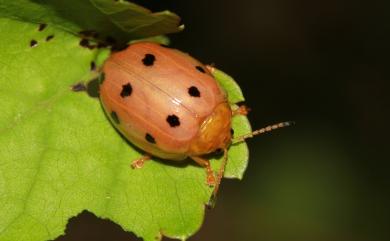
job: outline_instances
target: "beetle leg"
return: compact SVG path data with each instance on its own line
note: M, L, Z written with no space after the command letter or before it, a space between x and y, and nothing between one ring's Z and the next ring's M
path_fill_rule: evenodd
M223 158L221 166L217 175L217 181L213 194L215 197L218 191L219 186L224 175L225 169L227 163L228 153L227 148L224 148L223 151Z
M207 175L207 184L210 186L214 186L216 182L214 174L212 169L211 168L209 160L204 159L196 156L191 156L190 158L192 159L201 166L205 168Z
M214 64L209 64L211 65L206 65L206 67L212 74L215 70Z
M146 161L151 159L151 156L147 154L145 154L145 155L135 160L131 163L131 167L134 169L138 169L142 168L144 164Z
M232 111L232 115L234 116L235 115L247 115L250 111L251 109L245 105L240 105L238 109Z

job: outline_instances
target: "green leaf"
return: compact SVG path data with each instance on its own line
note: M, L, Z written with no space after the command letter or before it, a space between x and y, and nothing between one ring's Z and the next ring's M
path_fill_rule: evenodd
M180 17L175 14L168 11L153 13L147 9L133 3L126 1L104 0L11 0L0 0L0 17L4 17L21 20L27 22L50 24L70 33L77 34L81 31L94 31L100 34L98 38L104 39L109 36L120 42L126 42L132 39L144 38L181 31L184 27L180 22Z
M213 68L212 74L219 82L223 88L227 91L229 103L234 104L238 103L239 102L243 102L245 99L239 86L232 77L220 70L215 68Z
M200 229L204 214L204 206L209 200L213 189L205 184L206 177L204 169L190 162L185 162L178 166L169 161L150 161L140 170L130 169L130 162L142 156L118 134L105 116L98 99L92 97L83 92L72 91L72 86L81 83L87 83L99 73L90 70L91 62L95 62L98 68L102 65L109 52L104 49L91 49L80 46L80 38L56 24L48 24L46 28L39 32L39 24L25 22L29 19L5 17L3 5L0 5L0 32L4 37L0 39L0 201L0 241L18 240L36 241L53 239L64 233L68 219L87 209L99 217L109 219L146 240L154 240L162 235L184 239ZM248 151L245 143L231 146L225 176L241 178L246 166ZM244 134L251 129L245 116L238 116L233 118L233 125L236 135ZM221 163L220 159L213 162L215 169Z
M129 163L141 155L121 138L106 118L98 100L90 97L84 92L72 92L70 86L90 79L95 74L90 71L90 62L98 57L98 51L79 46L79 38L50 26L40 33L37 25L12 20L0 19L0 29L7 33L7 38L1 39L0 96L1 105L0 132L0 204L0 240L45 240L52 239L63 233L68 219L84 210L88 210L103 218L108 218L119 224L126 230L131 231L148 240L153 240L161 233L173 237L187 237L198 229L203 219L204 207L210 196L211 189L205 185L205 174L203 169L195 165L184 165L185 168L179 168L167 162L150 162L141 170L132 170ZM33 38L38 44L32 48L29 43ZM49 41L44 40L48 34L55 36ZM20 36L19 29L23 29L24 34Z

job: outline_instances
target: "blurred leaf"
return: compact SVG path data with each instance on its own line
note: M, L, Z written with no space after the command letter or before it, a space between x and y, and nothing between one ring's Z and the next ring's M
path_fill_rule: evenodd
M40 24L24 22L19 18L5 17L3 3L0 8L0 31L4 37L0 39L0 144L0 241L19 240L49 240L63 234L68 219L86 209L100 217L109 219L146 240L154 240L162 234L183 239L198 230L202 222L204 213L204 204L208 203L212 190L205 184L206 176L203 168L188 163L178 166L168 161L148 162L142 170L132 170L129 164L141 154L121 138L106 118L98 100L89 96L84 92L73 92L70 87L79 83L86 83L98 73L90 70L91 62L96 62L98 69L108 54L107 50L90 49L80 46L80 38L56 24L49 24L39 32ZM246 165L240 158L240 150L234 145L230 151L226 175L230 177L241 177ZM245 117L234 117L233 128L238 132L245 132L246 121ZM245 153L241 155L247 158L247 148Z
M0 17L4 17L21 20L27 22L50 24L70 33L77 34L81 31L93 31L99 33L98 38L105 39L108 37L113 38L117 41L123 43L133 39L143 38L181 31L184 27L180 22L180 17L175 14L168 11L153 13L147 9L133 3L126 1L104 0L17 0L10 1L5 0L0 0Z
M148 42L152 42L160 44L167 45L167 47L170 43L170 39L167 37L163 35L158 35L160 36L157 36L146 38L134 40L130 41L129 44L140 42L146 41Z

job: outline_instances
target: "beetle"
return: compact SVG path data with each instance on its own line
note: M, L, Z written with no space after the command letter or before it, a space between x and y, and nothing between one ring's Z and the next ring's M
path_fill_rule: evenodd
M107 59L102 68L103 76L100 86L99 94L102 105L107 115L113 124L125 138L145 152L144 156L132 162L133 168L141 168L146 160L149 160L152 156L168 160L179 161L189 158L205 168L207 175L207 185L218 185L223 173L223 167L216 178L211 168L210 162L203 156L223 149L226 164L226 153L229 146L232 142L231 125L233 115L246 114L248 110L244 105L233 111L227 99L227 94L213 76L214 68L203 64L186 53L151 42L139 42L130 45L124 50L114 53ZM242 137L241 140L267 130L264 128ZM275 125L273 129L287 125L288 122Z

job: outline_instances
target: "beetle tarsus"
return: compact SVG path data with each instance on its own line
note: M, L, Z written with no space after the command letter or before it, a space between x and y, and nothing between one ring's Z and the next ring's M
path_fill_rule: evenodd
M141 157L140 158L135 160L131 163L131 167L134 169L139 169L143 167L145 162L146 162L146 161L151 159L151 156L149 155L145 155Z
M200 157L192 156L191 155L191 159L192 159L201 166L205 168L207 177L206 178L206 182L208 186L215 186L216 182L215 176L210 164L209 160L204 159Z
M240 107L239 105L239 108L235 110L233 110L232 115L248 115L248 114L251 110L250 108L245 105L241 105Z
M215 177L212 171L211 174L208 170L207 172L207 185L212 187L215 186L216 182Z

